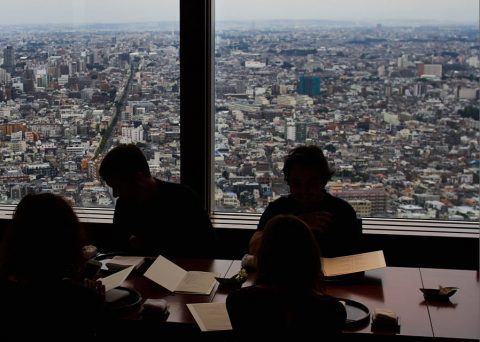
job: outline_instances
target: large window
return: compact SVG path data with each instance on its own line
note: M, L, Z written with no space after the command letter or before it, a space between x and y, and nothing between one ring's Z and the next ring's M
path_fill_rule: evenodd
M133 143L141 147L148 159L152 173L159 178L175 182L180 182L180 123L179 0L104 0L100 1L86 0L73 1L53 0L38 2L20 0L1 4L0 58L0 204L15 204L28 192L54 192L64 196L78 207L113 207L113 199L108 189L97 177L98 164L109 148L119 143Z
M432 0L348 1L217 0L215 8L215 144L214 155L215 209L219 211L261 213L270 201L289 192L282 175L283 158L290 149L299 144L314 144L322 147L336 174L327 187L329 192L350 202L361 217L369 217L479 221L479 107L480 47L478 41L479 2L474 0L452 1Z
M321 146L337 173L327 190L348 200L362 217L454 220L478 221L479 165L478 81L479 77L478 2L474 0L448 1L437 0L369 1L274 1L228 0L114 1L36 2L21 0L2 5L0 39L0 206L16 203L27 192L52 191L70 198L75 207L113 207L113 199L95 172L103 154L117 142L135 142L145 151L155 176L172 181L181 181L196 190L212 211L235 212L252 221L251 228L268 203L288 191L281 172L284 155L297 144L315 144Z

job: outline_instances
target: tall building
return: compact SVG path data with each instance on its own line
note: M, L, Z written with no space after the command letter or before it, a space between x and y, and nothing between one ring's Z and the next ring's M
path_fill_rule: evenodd
M5 70L11 74L12 74L15 69L15 65L14 50L12 46L7 46L3 51L4 59L3 66Z
M420 96L425 95L427 91L427 87L426 83L421 82L417 82L414 87L414 96Z
M6 84L10 82L11 80L11 75L5 70L1 68L0 69L0 84Z
M297 86L297 93L299 94L312 96L319 96L320 94L320 77L318 76L308 76L302 75L299 79Z
M295 141L296 139L296 126L294 121L292 120L287 120L287 122L285 128L285 136L287 140L291 141Z
M384 77L386 73L386 70L384 65L380 65L377 69L377 73L379 77Z
M355 206L362 207L362 213L365 214L364 210L370 211L369 215L370 214L374 216L385 216L388 206L388 195L384 189L379 188L377 189L343 189L342 191L334 193L331 191L332 194L350 202L351 201L367 201L371 202L367 206L365 202L354 202ZM361 206L360 203L364 203Z
M123 125L121 128L122 135L121 138L122 143L130 143L145 142L144 137L144 132L142 124L136 127Z
M401 69L406 69L408 66L409 62L408 57L409 59L408 55L403 54L402 56L397 59L397 65L398 69L403 70Z
M288 89L286 85L282 84L273 84L272 87L272 95L284 95L288 93Z
M478 89L476 88L468 88L460 86L457 87L456 95L457 99L461 99L474 100L478 98Z
M442 64L428 64L420 63L418 64L417 65L417 76L421 77L421 76L425 75L434 76L440 78L442 77Z
M299 122L295 123L295 141L299 143L305 143L307 135L307 124L304 122Z
M354 208L356 213L358 217L370 217L372 214L372 209L371 211L372 204L370 200L360 199L351 199L353 200L349 200L349 204Z
M392 85L389 83L388 82L385 86L385 96L387 97L391 97L392 95Z

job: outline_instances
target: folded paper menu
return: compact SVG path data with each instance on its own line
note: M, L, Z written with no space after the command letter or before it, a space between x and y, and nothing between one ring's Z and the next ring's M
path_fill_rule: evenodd
M138 270L145 260L145 257L137 256L115 256L107 262L106 265L109 269L114 269L114 270L118 269L118 270L126 268L133 265L135 270Z
M219 303L205 303L187 304L187 306L198 325L202 331L213 331L228 330L232 330L232 326L229 318L225 303L217 302Z
M321 258L323 272L326 277L335 276L365 271L378 268L386 267L383 250L358 254L332 258Z
M203 294L210 294L216 282L215 278L221 275L213 272L187 271L162 256L159 256L143 275L172 292L177 292Z
M99 279L105 287L106 292L121 285L127 278L129 274L130 274L134 267L135 266L131 266L127 268L104 278Z

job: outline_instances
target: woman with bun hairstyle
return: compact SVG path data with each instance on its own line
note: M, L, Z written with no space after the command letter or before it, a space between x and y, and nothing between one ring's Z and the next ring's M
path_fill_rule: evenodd
M227 308L235 335L241 340L250 340L253 334L266 340L285 340L289 338L301 340L320 339L325 336L332 336L340 332L346 320L346 311L344 305L334 298L323 294L323 275L320 262L320 251L313 235L307 224L295 216L291 215L278 215L270 220L266 224L257 254L257 271L255 285L248 287L242 288L229 294L226 301Z

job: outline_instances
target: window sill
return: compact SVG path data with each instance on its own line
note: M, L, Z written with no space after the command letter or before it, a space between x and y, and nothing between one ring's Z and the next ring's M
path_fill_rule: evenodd
M107 208L88 208L74 207L74 211L75 211L80 221L86 223L100 223L111 224L113 221L113 216L114 210ZM9 220L12 218L16 205L0 205L0 220Z
M401 235L432 236L445 237L479 238L479 229L478 222L447 221L435 220L418 220L396 219L366 218L362 218L363 233L368 234ZM249 214L221 212L214 212L211 216L212 223L215 228L234 229L256 229L260 214Z
M368 234L399 235L422 236L430 236L460 238L471 238L476 239L480 238L478 222L426 220L388 219L374 218L362 218L363 233ZM223 229L239 229L252 230L256 229L261 214L221 212L217 211L212 213L211 220L214 228ZM81 222L90 223L111 224L113 221L113 209L105 208L85 208L75 207L74 209L78 216ZM0 219L7 220L11 219L15 208L15 205L2 205L0 208Z

